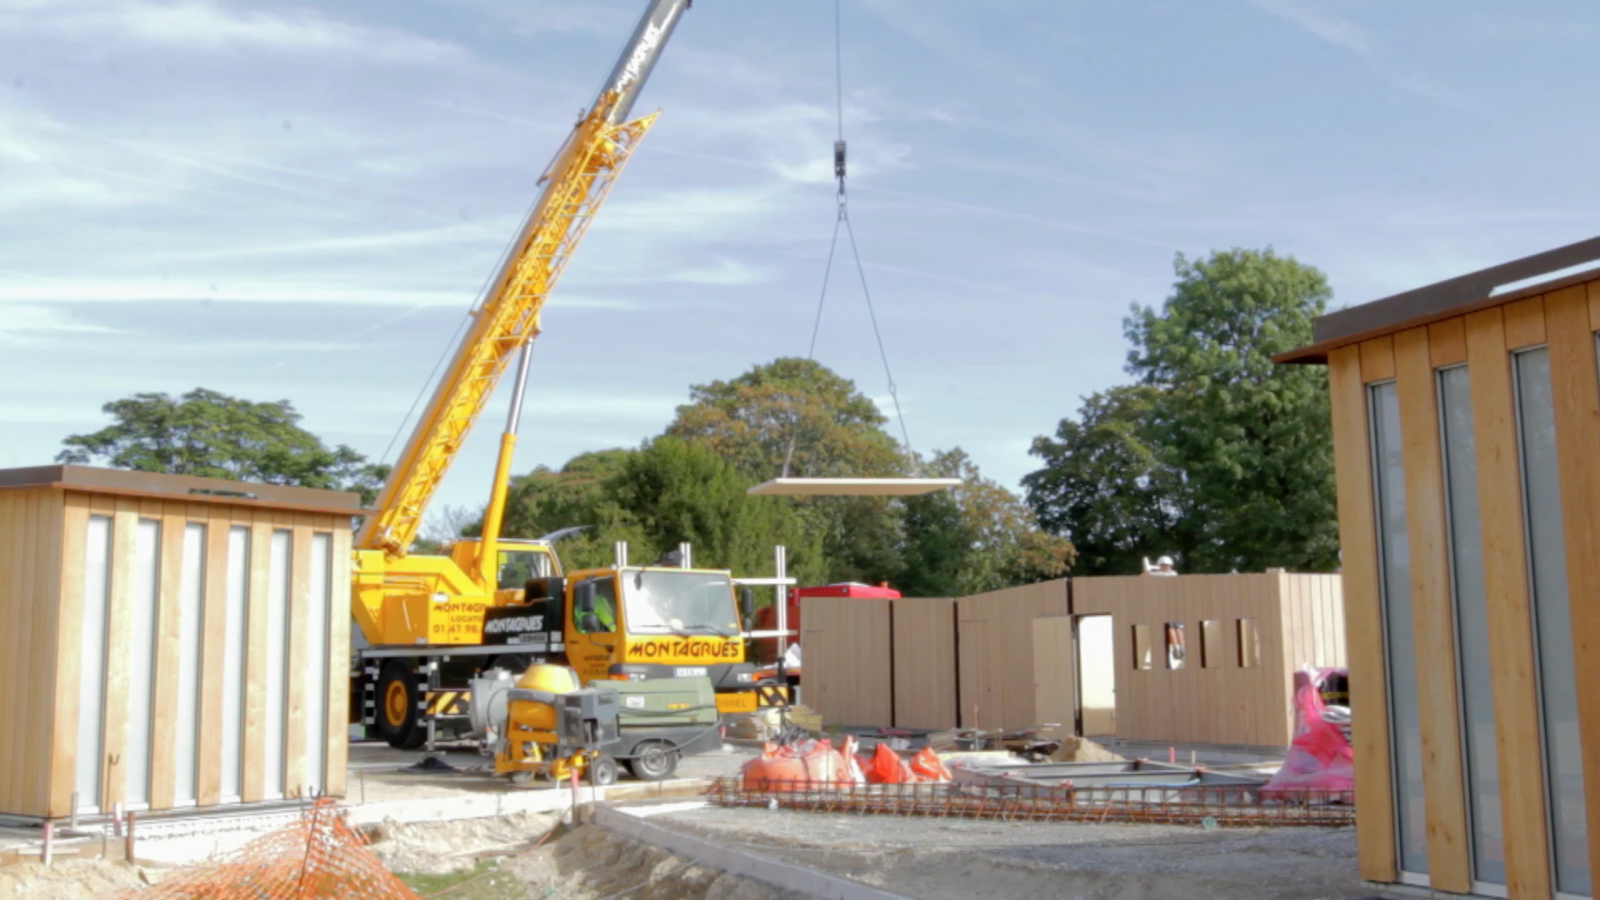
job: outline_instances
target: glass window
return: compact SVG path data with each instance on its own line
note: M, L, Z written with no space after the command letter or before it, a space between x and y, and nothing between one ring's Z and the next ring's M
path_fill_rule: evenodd
M502 545L497 552L497 588L501 590L522 589L529 579L549 577L551 573L548 555L541 549L509 549Z
M1185 625L1180 622L1168 622L1165 626L1166 658L1167 669L1184 669L1186 662L1185 633Z
M1591 890L1571 624L1565 564L1564 537L1548 351L1542 348L1514 354L1527 538L1537 650L1550 811L1555 845L1555 868L1559 891L1588 896Z
M645 570L631 571L624 576L624 601L629 631L633 633L673 633L687 635L718 635L730 638L740 633L731 580L727 575L681 570Z
M1260 665L1261 650L1259 630L1255 618L1244 618L1236 620L1236 627L1238 642L1238 665L1242 668L1254 668Z
M1133 664L1135 669L1152 669L1152 657L1148 626L1136 623L1132 628Z
M1505 885L1505 874L1486 603L1469 378L1465 365L1440 370L1438 380L1447 501L1454 609L1457 638L1458 679L1471 830L1474 881Z
M1397 391L1393 381L1369 387L1369 396L1380 563L1380 582L1385 631L1387 668L1390 691L1391 734L1401 870L1420 874L1428 872L1419 695L1415 660L1402 448Z
M1202 620L1201 625L1201 644L1202 668L1217 668L1222 666L1225 653L1224 647L1223 624L1222 620Z

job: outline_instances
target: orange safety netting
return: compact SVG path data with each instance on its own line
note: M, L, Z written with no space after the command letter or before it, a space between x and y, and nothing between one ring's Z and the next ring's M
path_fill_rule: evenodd
M350 827L332 799L320 799L299 821L263 836L212 863L174 874L146 891L128 893L119 896L139 900L308 900L312 898L337 898L341 900L417 900L417 895L391 874L369 848L364 835Z

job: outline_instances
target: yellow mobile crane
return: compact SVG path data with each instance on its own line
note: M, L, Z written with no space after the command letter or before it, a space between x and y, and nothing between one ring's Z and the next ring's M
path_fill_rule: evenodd
M656 119L655 114L629 120L635 100L690 0L651 0L617 64L543 176L541 195L481 301L471 312L466 332L357 538L353 555L352 611L360 633L354 657L358 708L367 727L397 747L420 747L437 717L464 718L465 681L479 670L497 667L517 672L532 663L570 664L584 680L709 675L718 689L718 708L729 712L756 708L754 668L746 663L731 573L689 569L687 557L653 566L627 567L624 546L614 567L574 573L567 579L549 542L500 538L531 349L546 299L632 152ZM425 508L514 354L520 353L514 391L480 538L458 540L444 556L411 554Z

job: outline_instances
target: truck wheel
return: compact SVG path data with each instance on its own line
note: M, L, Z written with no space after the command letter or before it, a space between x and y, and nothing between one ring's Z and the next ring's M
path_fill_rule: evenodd
M426 730L418 726L418 696L415 671L406 662L395 660L386 665L381 673L378 688L378 720L380 734L391 747L403 750L416 750L426 742Z
M619 768L616 760L608 755L602 755L590 761L586 769L586 780L591 786L602 787L611 785L617 782L619 775Z
M639 744L634 750L635 757L628 762L629 769L638 780L645 781L660 781L671 777L676 770L679 760L680 754L672 745L658 740Z

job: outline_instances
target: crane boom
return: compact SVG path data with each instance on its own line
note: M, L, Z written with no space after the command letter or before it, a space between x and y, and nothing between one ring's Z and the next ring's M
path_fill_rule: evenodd
M373 514L368 517L356 542L356 549L381 550L390 560L403 557L420 528L424 510L513 356L539 333L540 310L637 144L655 121L654 114L630 121L626 118L680 17L693 0L652 0L589 111L581 118L544 177L544 189L484 298L471 312L467 331L385 484Z

